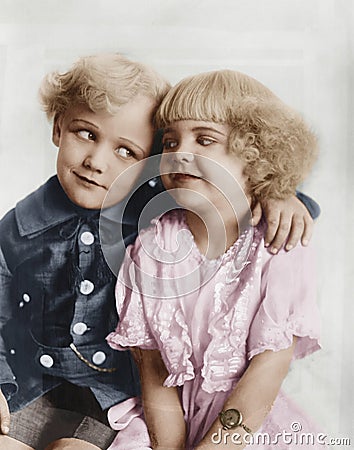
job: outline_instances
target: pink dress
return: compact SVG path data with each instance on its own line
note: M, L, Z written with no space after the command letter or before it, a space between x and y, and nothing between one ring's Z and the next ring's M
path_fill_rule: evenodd
M188 433L186 449L192 449L205 435L253 357L266 350L278 351L291 345L293 335L298 336L294 358L301 358L319 348L319 312L316 305L316 290L314 275L314 261L312 249L299 246L288 253L281 251L275 257L265 250L263 238L264 225L247 229L227 252L216 260L208 260L200 253L186 224L183 210L175 210L152 222L152 226L141 232L134 245L129 247L118 277L116 292L117 305L120 321L115 331L106 338L112 347L121 350L135 346L145 349L159 349L169 374L163 385L179 387ZM281 391L271 411L254 437L259 433L268 433L266 440L248 445L248 449L279 449L318 448L314 444L299 445L300 434L313 433L315 441L318 430L312 423ZM149 441L142 431L140 443L131 448L117 441L111 449L149 448ZM122 421L120 428L132 423L139 414L135 404ZM111 408L111 423L121 415L121 406ZM290 438L276 437L284 432L292 434ZM129 436L129 425L119 439Z

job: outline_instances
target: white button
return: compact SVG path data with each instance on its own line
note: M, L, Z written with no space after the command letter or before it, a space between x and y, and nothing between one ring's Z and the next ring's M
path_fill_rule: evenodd
M92 245L95 239L93 234L91 232L87 231L81 234L80 238L83 244L84 243L86 245Z
M86 332L88 328L86 324L82 322L77 322L73 327L73 332L77 335L82 335Z
M87 280L83 280L80 284L80 292L84 295L89 295L94 289L94 285L91 281Z
M10 349L10 354L13 355L16 353L15 349Z
M150 180L149 181L148 183L150 187L154 188L156 186L157 182L156 178L154 178Z
M45 354L41 356L39 362L40 360L40 364L45 367L48 368L52 367L54 363L54 361L52 357L49 355Z
M99 365L100 365L106 360L106 356L104 352L102 351L98 351L92 356L92 360L94 364Z
M24 307L24 302L22 301L20 302L19 303L19 307L22 308Z
M30 294L24 293L22 297L25 303L26 301L26 303L30 302L31 298L29 295Z

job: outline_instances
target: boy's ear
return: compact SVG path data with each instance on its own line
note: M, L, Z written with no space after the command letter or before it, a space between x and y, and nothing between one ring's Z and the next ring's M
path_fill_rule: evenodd
M53 124L52 135L52 142L53 142L55 146L59 147L61 132L61 128L62 116L60 115L56 115L54 118Z

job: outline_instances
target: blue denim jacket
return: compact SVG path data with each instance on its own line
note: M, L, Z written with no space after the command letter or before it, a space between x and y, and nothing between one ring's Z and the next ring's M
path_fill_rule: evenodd
M101 250L98 232L98 220L99 212L82 209L70 202L59 183L57 177L53 177L44 185L23 200L0 221L0 385L9 402L10 411L16 411L61 383L65 379L82 386L89 386L103 409L139 393L138 375L129 353L113 351L104 340L107 334L114 330L118 319L116 311L114 294L115 278L105 263ZM136 225L139 208L134 212L124 216L125 244L132 243L136 235ZM151 187L149 196L155 194Z
M116 313L114 293L115 278L105 262L100 245L98 233L98 212L79 208L68 200L55 175L45 184L16 205L0 222L0 386L9 402L10 411L16 411L61 383L65 379L78 385L90 387L103 410L140 392L137 371L129 352L116 352L107 345L105 338L115 328L118 318ZM163 189L157 178L154 182L145 184L132 199L131 206L121 220L123 224L125 245L133 242L136 236L138 219L141 210L147 201ZM316 211L316 203L303 195L302 200L311 211ZM158 214L156 210L151 212L152 217ZM121 259L124 255L124 245L122 247Z

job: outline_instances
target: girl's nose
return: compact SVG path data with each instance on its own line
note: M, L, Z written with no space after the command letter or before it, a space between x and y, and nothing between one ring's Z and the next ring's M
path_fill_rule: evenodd
M175 161L188 163L193 162L195 157L193 153L182 151L178 151L174 153L174 155Z

